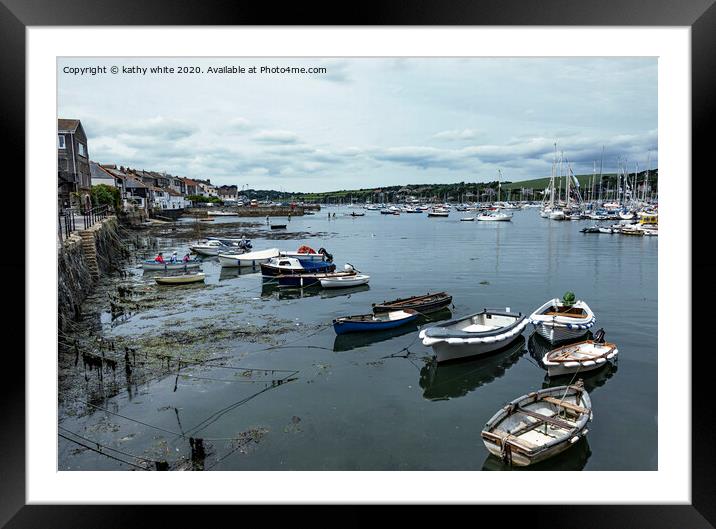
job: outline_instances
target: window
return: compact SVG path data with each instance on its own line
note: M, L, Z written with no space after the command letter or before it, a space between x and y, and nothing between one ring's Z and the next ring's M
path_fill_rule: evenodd
M57 145L58 149L65 149L65 139L64 135L58 135L58 143Z
M86 151L85 145L81 143L78 143L78 151L79 155L85 157L87 156Z

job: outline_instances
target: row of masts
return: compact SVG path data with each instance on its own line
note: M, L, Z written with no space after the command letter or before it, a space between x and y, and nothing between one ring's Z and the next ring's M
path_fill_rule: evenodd
M573 171L570 163L564 156L564 152L557 153L557 144L555 143L554 155L550 180L543 199L543 205L551 208L562 207L580 206L585 203L603 203L609 201L615 202L624 207L653 201L655 197L649 185L649 179L651 168L651 152L648 153L647 168L644 179L639 181L639 165L636 161L634 174L628 172L628 161L624 158L618 158L618 167L616 177L616 188L610 189L608 180L606 190L603 184L603 172L604 146L599 164L599 171L597 175L597 161L593 162L593 171L583 198L580 189L580 184ZM564 195L562 195L562 182L564 182Z

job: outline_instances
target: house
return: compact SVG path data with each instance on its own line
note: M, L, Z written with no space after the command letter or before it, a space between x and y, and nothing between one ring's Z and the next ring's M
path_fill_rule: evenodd
M223 185L219 187L218 186L217 191L218 197L225 202L237 202L239 197L238 194L238 187L235 185L227 186L229 185Z
M91 186L103 184L113 187L117 187L115 179L113 175L102 168L102 166L96 162L90 161Z
M195 181L191 179L187 178L183 178L185 186L185 192L187 196L191 196L200 194L199 191L199 184Z
M91 184L91 175L87 142L87 137L79 119L58 119L57 125L58 177L58 201L61 208L66 208L77 204L83 208L91 208L90 188Z
M123 206L127 209L135 208L142 209L148 212L150 204L152 200L152 194L148 185L134 175L127 173L125 182L126 192L123 202Z
M100 164L99 168L111 176L114 180L115 185L120 191L120 197L124 205L127 197L127 192L126 183L128 176L123 167L117 168L116 165Z
M195 179L198 186L198 194L205 197L218 197L217 188L211 184L209 179L203 180Z

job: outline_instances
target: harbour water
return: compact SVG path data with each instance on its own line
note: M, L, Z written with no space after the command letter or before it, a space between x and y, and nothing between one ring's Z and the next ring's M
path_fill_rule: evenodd
M619 345L619 363L583 376L592 398L594 416L587 438L561 455L538 466L534 470L657 470L657 238L579 233L591 221L557 222L541 218L536 209L515 211L512 222L459 222L470 213L451 212L449 218L429 218L424 214L383 215L370 210L362 217L350 217L351 208L328 208L309 216L292 218L280 241L268 226L257 226L250 235L255 250L276 247L293 251L304 244L330 251L339 269L347 262L371 276L370 285L347 290L281 289L263 282L259 272L221 268L216 258L207 258L202 269L207 276L205 285L160 287L134 263L127 265L127 280L143 299L130 314L113 318L107 306L97 321L103 335L134 346L135 383L119 368L101 382L92 374L62 400L59 417L60 432L70 439L99 442L119 459L147 466L147 462L166 461L172 469L188 463L191 451L189 438L202 438L206 452L201 468L215 470L507 470L500 461L488 455L479 434L485 423L508 400L545 386L567 384L570 378L550 381L535 358L546 351L529 325L521 342L488 358L443 366L430 363L432 351L417 339L418 328L431 324L427 319L390 333L336 337L330 323L337 316L370 313L372 303L443 290L454 296L450 312L434 315L432 319L471 314L485 308L506 308L527 314L549 299L571 291L590 305L608 340ZM60 437L59 470L127 470L136 468ZM166 369L140 379L141 360L153 355L169 355ZM189 244L164 233L157 240L158 248L186 253ZM226 216L211 223L213 231L240 220ZM227 227L225 237L239 236L242 231Z

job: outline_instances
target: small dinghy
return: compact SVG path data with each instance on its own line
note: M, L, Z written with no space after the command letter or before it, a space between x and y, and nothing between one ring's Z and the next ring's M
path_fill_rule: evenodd
M417 311L422 314L439 311L451 304L453 297L445 292L440 292L433 294L427 293L426 295L409 297L403 299L399 298L392 301L385 301L380 304L373 304L373 313L382 313L399 310L412 309Z
M380 331L395 328L415 320L418 316L418 312L410 309L400 310L376 315L370 314L342 317L333 320L333 326L337 335L354 332L361 332Z
M549 300L532 313L529 319L539 334L553 344L558 342L577 339L585 335L596 322L595 316L585 301L575 300L573 292L566 292L562 300L556 299Z
M187 262L180 261L172 263L173 262L158 262L154 260L146 260L142 262L141 267L145 270L151 271L156 270L183 270L197 268L201 267L201 261L194 259Z
M323 288L342 288L353 287L366 284L370 281L370 276L363 274L352 274L348 275L328 275L325 277L320 279L320 283Z
M279 256L279 248L271 248L271 249L249 252L241 254L236 254L222 253L218 254L219 261L222 267L257 267L259 264L268 262L272 258Z
M554 456L569 448L588 433L587 424L592 418L591 400L581 380L574 385L549 388L530 393L514 399L492 417L486 424L480 435L489 452L499 458L506 464L518 466L526 466L537 463Z
M284 224L271 224L270 227L272 230L281 229L286 229L288 225Z
M365 213L361 213L353 212L349 214L349 216L356 217L360 217L365 216Z
M420 331L419 336L425 346L432 346L437 362L453 360L486 354L500 349L510 344L521 334L529 321L520 313L511 313L508 308L504 311L485 309L482 312L444 322Z
M155 280L158 284L163 285L179 285L195 283L200 282L204 282L205 278L205 274L200 272L192 274L180 275L160 277L156 277Z
M464 217L459 220L461 221L465 221L469 222L477 220L476 219L476 217Z
M591 370L601 367L608 361L618 356L618 350L615 344L604 341L604 330L601 329L595 333L595 339L566 345L553 350L544 355L542 362L547 369L549 377Z
M582 233L600 233L600 227L595 225L593 226L586 227L579 231Z

